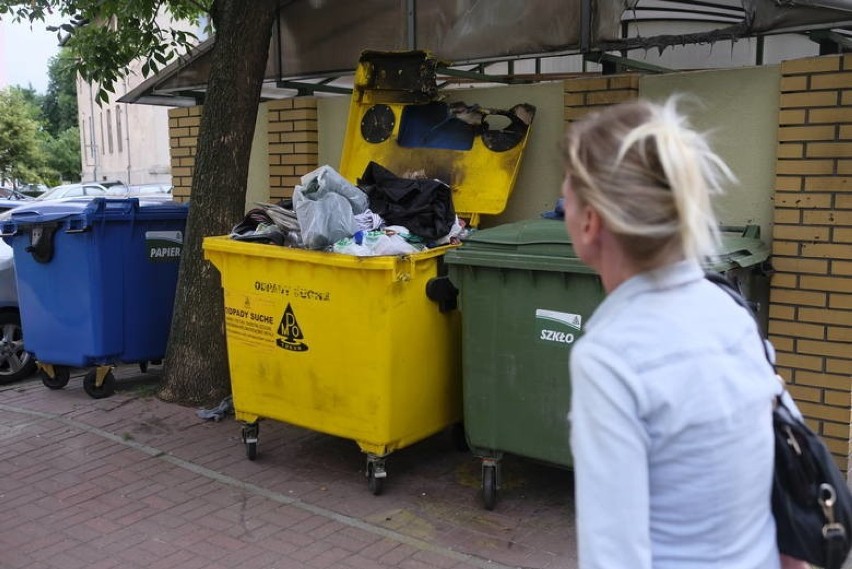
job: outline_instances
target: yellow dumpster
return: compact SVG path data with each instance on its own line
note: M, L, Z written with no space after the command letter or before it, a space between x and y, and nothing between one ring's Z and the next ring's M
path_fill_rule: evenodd
M219 270L224 291L225 325L234 406L249 460L257 457L258 419L273 419L355 441L367 456L366 474L370 491L380 494L387 474L384 457L461 421L460 329L458 316L446 294L433 294L447 278L440 258L452 246L442 246L405 256L362 257L233 240L226 235L204 239L204 254ZM349 116L340 173L354 183L371 160L398 171L417 170L450 183L457 215L475 219L478 213L499 213L505 206L516 177L534 109L526 104L509 127L491 133L486 125L470 126L470 148L455 148L464 143L463 126L451 124L452 132L445 137L442 124L456 121L446 103L436 101L435 61L422 51L389 54L365 53L359 63Z

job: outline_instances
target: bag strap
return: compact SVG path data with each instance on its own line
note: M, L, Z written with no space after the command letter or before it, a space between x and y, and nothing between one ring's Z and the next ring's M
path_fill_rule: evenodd
M756 322L759 322L753 306L750 302L746 300L738 286L720 273L711 271L705 272L705 278L718 286L728 294L737 304L747 311ZM767 341L761 338L763 350L767 360L775 371L775 365L774 358Z
M848 550L846 546L847 539L845 527L836 521L833 507L837 499L834 488L828 484L824 484L820 489L820 495L818 499L827 523L823 526L822 531L825 543L826 567L840 568L844 561ZM715 272L705 272L705 278L727 292L736 303L749 312L757 322L756 315L752 306L743 296L739 288L722 274ZM763 345L765 355L767 360L774 370L775 366L768 342L764 340ZM790 413L783 401L783 394L787 391L782 382L782 393L776 397L776 406L784 407ZM826 491L831 495L823 495Z

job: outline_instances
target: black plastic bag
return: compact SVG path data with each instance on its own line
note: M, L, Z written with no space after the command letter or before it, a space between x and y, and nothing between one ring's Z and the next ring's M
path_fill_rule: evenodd
M450 232L455 221L455 213L452 201L452 192L448 185L436 179L412 179L399 177L375 162L369 162L362 177L358 181L358 185L367 193L369 201L369 209L383 218L387 225L400 225L406 227L411 233L420 237L427 241L433 241L445 236Z

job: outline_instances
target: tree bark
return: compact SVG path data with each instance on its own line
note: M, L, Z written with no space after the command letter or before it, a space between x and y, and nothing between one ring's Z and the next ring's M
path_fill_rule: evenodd
M164 366L164 383L158 395L164 400L192 405L217 403L231 391L224 331L224 309L219 273L202 255L202 241L205 236L226 234L243 217L250 155L263 79L266 66L277 0L215 0L211 13L216 30L208 88L200 124L194 174L171 330Z

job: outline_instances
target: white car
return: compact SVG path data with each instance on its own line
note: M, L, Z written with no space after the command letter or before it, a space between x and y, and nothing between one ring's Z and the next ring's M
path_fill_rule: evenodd
M40 195L35 199L40 201L53 200L72 197L94 197L106 195L106 188L96 184L68 184L54 187Z
M18 298L12 248L0 239L0 384L16 381L28 377L36 371L36 362L34 356L25 350L23 334L18 306Z

